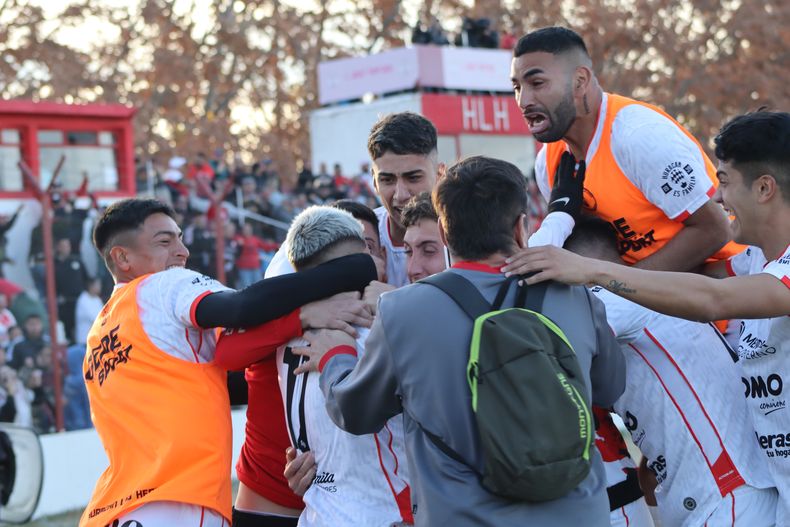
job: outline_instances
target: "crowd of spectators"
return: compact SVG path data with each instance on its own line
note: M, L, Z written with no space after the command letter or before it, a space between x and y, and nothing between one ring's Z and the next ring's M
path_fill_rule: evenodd
M49 332L43 243L40 225L32 231L29 261L34 287L28 291L0 275L0 420L32 428L41 433L53 432L56 428L54 361L60 361L64 424L66 431L92 427L82 371L87 335L93 322L113 289L112 279L91 243L91 231L101 209L94 200L86 209L74 192L56 190L52 193L53 213L54 267L58 334L53 345ZM306 161L294 178L281 178L273 161L266 159L248 166L237 158L231 163L226 163L220 151L210 157L200 153L189 161L182 157L172 157L163 168L151 162L140 164L137 171L137 187L141 194L152 195L173 206L190 254L187 266L210 276L217 277L216 220L221 222L225 243L222 263L227 285L241 289L262 278L264 271L283 239L288 225L295 216L309 206L347 198L374 208L378 206L369 164L362 162L356 174L345 174L338 163L331 170L322 162L314 174ZM16 220L21 208L11 217L0 217L0 262L10 262L22 256L7 250L3 236ZM536 227L544 213L541 199L532 199L531 223ZM215 207L215 199L223 200L222 208ZM282 181L294 181L289 187ZM533 183L531 192L538 195Z
M501 32L494 28L490 18L475 18L467 16L463 18L460 30L452 39L448 37L440 22L437 18L433 18L429 24L424 24L418 20L412 31L411 44L430 44L442 46L453 44L459 47L467 47L497 49L512 49L515 45L516 39L513 33L505 30Z
M29 261L34 287L27 290L0 276L0 420L31 428L40 433L54 432L56 427L54 360L60 361L64 424L66 431L92 427L82 370L88 331L112 291L112 280L91 244L92 227L101 210L96 202L85 208L85 199L56 188L52 195L53 211L54 267L58 334L55 347L49 334L43 242L40 225L32 231ZM314 174L306 161L289 187L282 180L273 161L266 159L248 166L238 160L227 164L219 151L212 157L199 154L189 161L182 157L172 157L163 168L153 163L140 163L137 173L137 190L173 205L190 255L187 266L210 276L217 276L216 220L221 222L225 241L223 259L226 284L240 289L262 278L266 266L278 248L293 217L309 206L349 198L374 207L378 205L368 164L362 164L357 174L345 174L338 163L330 170L322 163ZM21 255L7 254L2 236L16 221L18 211L13 217L0 217L0 260L8 262ZM218 198L225 203L218 209L212 200Z

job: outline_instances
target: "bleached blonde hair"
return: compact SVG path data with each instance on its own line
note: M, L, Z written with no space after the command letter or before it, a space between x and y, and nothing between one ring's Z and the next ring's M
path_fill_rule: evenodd
M317 262L323 252L341 242L348 241L358 241L365 245L364 231L362 224L348 212L330 206L312 206L300 213L293 221L287 234L285 242L287 257L295 269L299 270Z

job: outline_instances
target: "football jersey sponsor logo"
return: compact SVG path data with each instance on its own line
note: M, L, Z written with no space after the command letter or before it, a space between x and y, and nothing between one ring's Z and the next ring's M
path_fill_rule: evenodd
M689 164L684 165L680 162L672 162L663 170L661 178L662 182L661 189L667 196L678 197L685 196L692 192L696 185L696 177L693 173L693 169Z
M219 285L219 282L212 278L206 275L200 275L192 279L191 283L192 285L211 286Z
M624 423L627 429L631 432L635 431L638 426L638 420L630 411L626 411L625 414Z
M646 432L642 429L638 429L639 425L637 417L629 411L625 411L625 414L621 416L627 429L631 433L631 437L634 444L640 447L645 438Z
M783 378L774 372L764 377L760 375L747 377L742 377L742 382L744 386L745 390L744 396L748 399L769 399L760 402L759 407L760 411L767 415L786 408L786 399L780 397L783 390Z
M745 396L753 398L765 398L771 396L777 396L781 395L783 388L783 380L778 374L772 373L766 377L760 376L753 376L748 378L742 377L742 381L745 387Z
M667 476L667 470L666 472L667 464L664 455L659 455L653 460L648 462L647 467L656 475L656 479L659 484L665 480Z
M630 252L637 252L651 245L656 242L655 235L655 230L653 229L644 234L638 234L631 229L625 218L620 218L611 222L618 234L620 255Z
M92 381L94 378L98 380L99 386L102 386L109 375L122 365L127 363L130 359L130 353L134 347L131 344L127 345L121 341L118 335L119 324L100 337L99 346L93 347L90 351L89 368L84 374L85 381Z
M336 474L324 471L316 474L314 478L313 484L325 491L333 493L337 492L337 487L335 484L335 475Z
M750 332L746 333L745 328L745 323L741 320L740 327L740 336L738 348L738 354L741 359L751 359L774 355L776 351L775 347L769 346L765 340L758 337Z
M765 451L768 458L786 458L790 457L790 433L767 434L763 435L755 433L758 443L761 449Z

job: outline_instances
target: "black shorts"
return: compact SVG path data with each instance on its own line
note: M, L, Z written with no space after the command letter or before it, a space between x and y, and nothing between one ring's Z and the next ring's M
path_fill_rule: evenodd
M233 508L232 515L232 527L296 527L298 523L298 517L287 517L274 515L270 515L265 513L256 513L241 511Z

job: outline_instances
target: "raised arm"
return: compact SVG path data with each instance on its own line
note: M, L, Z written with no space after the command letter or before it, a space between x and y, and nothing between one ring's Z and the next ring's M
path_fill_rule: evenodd
M687 218L683 223L684 227L660 249L651 255L633 265L638 268L652 270L670 270L689 271L704 263L707 258L718 251L729 241L728 224L727 219L720 206L712 201L708 201Z

